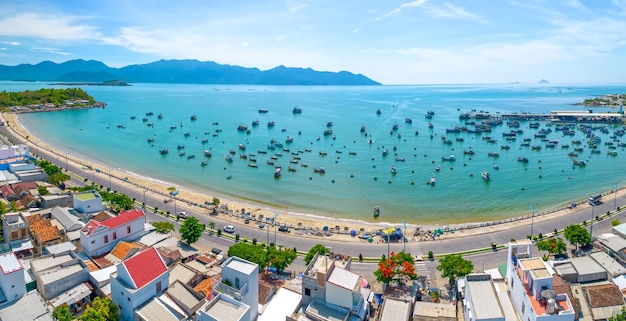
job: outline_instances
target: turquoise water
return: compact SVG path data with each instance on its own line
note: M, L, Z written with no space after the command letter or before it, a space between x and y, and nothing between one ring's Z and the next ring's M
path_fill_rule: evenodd
M617 157L609 156L604 142L609 142L615 126L609 125L609 134L594 131L602 140L599 154L590 154L583 132L577 130L575 136L564 136L557 130L547 135L548 140L559 140L560 145L553 149L545 148L545 143L534 137L536 131L523 122L520 128L524 131L514 142L506 142L501 133L512 130L505 124L495 127L490 134L445 133L446 128L466 125L459 118L460 113L474 109L494 112L525 112L540 113L552 110L582 110L586 108L572 104L596 95L626 92L626 86L482 85L378 86L372 87L241 86L137 84L130 87L83 87L94 98L109 105L104 109L97 109L21 115L20 120L32 134L71 154L86 155L102 164L207 192L207 199L220 195L258 201L289 211L372 221L373 206L381 207L380 221L423 223L453 223L503 218L530 213L529 204L540 210L561 206L624 183L623 159L626 154L622 147L616 148ZM585 167L574 167L568 153L573 150L572 140L582 140L584 149L576 158L589 161ZM50 87L44 83L0 83L2 90L12 91ZM283 153L274 162L284 168L281 177L274 179L274 166L266 164L276 152ZM290 151L266 148L272 139L283 143ZM540 152L521 146L524 138L531 138L531 145L542 145ZM241 154L255 153L257 168L249 167L250 159L241 159ZM290 164L291 152L300 151L298 164ZM213 156L202 166L204 149L210 149ZM329 122L333 122L333 135L323 135ZM442 156L456 155L456 162L442 162ZM491 180L487 182L481 178L481 171L490 171ZM230 149L235 151L232 163L224 160ZM177 145L184 145L185 156L178 156ZM238 125L247 125L251 132L237 131ZM487 157L489 151L498 151L500 158ZM325 167L325 175L314 173L314 168ZM516 161L519 156L529 158L527 165ZM432 177L436 177L436 187L425 184ZM301 114L291 113L295 105L303 109ZM424 118L427 111L435 111L433 119ZM488 143L483 136L491 136L498 143ZM169 153L163 157L158 151L168 147ZM471 148L476 154L468 156L462 152ZM275 121L275 127L267 128L268 121ZM510 150L501 150L500 145L510 145ZM442 135L453 143L443 144ZM293 143L285 143L289 135L293 137ZM389 134L395 123L399 130ZM268 109L268 113L260 114L259 108ZM368 136L359 131L363 124ZM396 167L396 175L389 170L392 165ZM251 126L254 120L259 120L259 126ZM245 151L239 149L239 143L246 147ZM412 118L411 124L405 122L405 118ZM492 168L495 161L500 170ZM291 165L296 172L286 170ZM596 107L595 112L607 111ZM570 149L560 148L569 143Z

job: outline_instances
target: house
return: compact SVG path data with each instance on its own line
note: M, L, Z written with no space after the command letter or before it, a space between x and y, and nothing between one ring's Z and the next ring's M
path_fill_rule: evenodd
M50 300L77 285L89 281L89 269L85 263L72 251L68 251L60 254L54 254L46 255L30 260L30 266L31 270L37 281L37 288L39 292L46 300Z
M465 320L472 320L481 321L485 320L502 321L506 320L506 316L497 294L496 290L489 274L470 274L465 277L465 284L463 298L463 312Z
M623 238L615 234L609 233L604 233L596 236L596 245L612 257L622 264L626 264L626 239Z
M230 297L245 304L249 307L247 312L242 320L249 321L256 320L258 315L258 265L243 259L236 257L231 257L222 264L222 282L216 285L214 289L226 295L222 297Z
M29 230L28 223L23 214L19 212L12 213L4 213L2 222L3 226L3 232L4 240L8 243L12 250L18 254L18 257L31 256L33 247L29 237Z
M117 265L117 270L111 276L111 293L113 302L118 305L121 317L126 320L133 320L134 311L140 306L154 297L160 295L167 287L169 283L169 271L163 260L158 252L154 247L143 251Z
M626 303L622 294L617 285L613 284L599 284L597 285L583 286L583 291L590 309L593 320L606 320L614 316L620 312Z
M29 160L29 146L25 144L21 144L15 145L10 146L4 145L0 146L0 161L2 161L2 165L0 169L8 169L8 164L19 162L23 162Z
M383 302L382 306L379 313L378 321L409 321L411 316L411 303L403 300L398 300L391 298L386 298Z
M131 257L138 251L140 250L140 246L135 244L123 241L120 241L109 254L107 254L104 258L112 264L114 265L118 264L127 259Z
M78 216L73 214L77 212L75 210L68 207L55 207L50 210L50 217L54 219L60 224L56 226L61 233L61 234L65 236L65 239L71 242L76 245L80 245L80 231L84 225Z
M73 208L82 213L95 213L104 210L103 200L101 196L97 191L91 190L73 194Z
M4 198L8 201L16 201L22 197L31 194L30 190L37 190L38 186L35 182L21 182L19 183L7 184L0 186L0 192Z
M34 253L39 254L43 252L47 246L58 244L64 241L62 236L57 227L53 225L50 219L43 219L38 213L24 217L28 222L29 229L32 243L33 243Z
M582 257L577 257L571 258L566 261L560 261L554 262L553 270L566 281L573 283L586 283L600 281L604 281L608 279L608 273L604 268L589 256Z
M18 300L12 303L2 307L0 313L3 321L18 321L31 320L50 321L54 320L52 316L53 312L43 300L37 291L35 290L29 292Z
M534 321L540 320L547 321L553 320L566 321L575 319L575 311L567 293L558 293L553 287L553 276L555 272L539 257L530 257L532 242L528 240L509 243L506 276L510 292L510 298L514 308L521 320ZM475 311L484 311L480 309ZM483 306L491 308L487 305Z
M312 300L316 299L325 302L326 300L326 293L325 289L326 285L326 280L329 273L336 266L349 270L351 263L351 257L344 255L333 255L329 254L322 256L316 254L311 261L303 273L302 278L302 305L308 305Z
M56 206L63 207L72 207L72 194L54 193L51 192L51 194L45 195L40 195L41 208L52 208Z
M415 305L413 313L412 321L457 321L457 316L456 305L443 304L439 303L417 301Z
M154 245L159 251L168 266L175 264L180 261L184 263L186 262L193 261L196 256L200 253L197 249L183 242L179 239L175 237L168 237Z
M84 253L91 257L98 256L111 251L118 241L131 241L136 239L141 236L144 232L145 214L140 210L129 210L131 211L122 210L119 215L100 222L92 219L81 229L80 238L80 244Z
M285 320L285 316L290 316L297 312L301 305L301 301L302 295L284 287L279 289L266 306L262 314L258 317L258 321L264 321Z
M217 291L213 291L209 297L208 295L208 300L196 313L196 321L249 321L251 316L250 309L251 307L246 304L227 295L225 295Z
M6 303L13 302L20 299L26 292L24 268L16 256L13 252L0 254L0 278L0 307Z
M592 259L600 265L608 272L610 277L613 278L626 274L626 268L620 264L614 259L604 252L599 251L589 254Z

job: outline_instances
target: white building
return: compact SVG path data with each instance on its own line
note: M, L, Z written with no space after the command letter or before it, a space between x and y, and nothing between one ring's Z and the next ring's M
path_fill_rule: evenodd
M150 248L142 252L119 264L115 273L111 274L111 289L112 301L118 305L120 316L126 320L133 320L133 316L135 309L154 297L162 293L167 287L169 283L169 271L167 267L158 252L155 248Z
M119 215L101 222L91 220L81 229L80 238L81 247L84 253L91 257L98 256L103 254L112 250L117 243L122 240L127 241L131 241L138 238L143 235L144 231L145 215L141 210L132 210L128 211L122 210Z
M333 266L332 270L329 273L326 283L325 291L326 293L326 302L338 306L345 308L352 311L360 311L359 307L365 304L360 290L362 281L362 277L352 272L337 266Z
M556 273L540 258L531 258L529 254L533 245L529 240L524 240L517 242L510 242L508 250L506 279L507 278L510 294L511 301L521 320L532 321L573 321L575 318L575 313L570 299L566 293L557 293L553 288L553 275Z
M222 264L222 282L215 286L217 290L225 294L223 297L228 296L247 305L249 308L242 320L250 321L257 320L258 314L258 274L259 270L257 264L235 257L231 257ZM230 285L225 284L226 281Z
M470 274L465 277L464 287L463 312L465 320L480 321L506 321L506 315L498 297L496 291L489 274Z
M7 302L12 302L21 298L26 292L24 269L17 257L13 252L9 252L0 255L0 269L2 273L0 273L0 305L1 305Z
M4 145L0 146L0 160L11 159L27 160L29 153L29 146L24 144L14 145L10 146Z
M103 205L103 200L101 196L98 192L92 190L73 194L73 207L78 211L82 213L94 213L99 212L105 209Z
M209 301L196 312L196 321L246 321L250 320L250 306L226 295L224 295L214 290L209 298Z

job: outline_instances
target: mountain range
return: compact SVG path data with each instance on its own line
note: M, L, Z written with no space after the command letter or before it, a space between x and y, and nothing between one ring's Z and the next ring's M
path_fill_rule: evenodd
M381 85L381 84L361 74L355 74L345 71L336 72L318 71L308 68L295 68L280 66L267 70L230 65L225 65L210 61L203 62L196 60L162 60L145 64L130 65L120 68L112 68L99 61L78 59L59 63L45 61L34 65L30 64L22 64L15 66L0 65L0 80L35 81L74 82L101 82L113 80L119 80L131 83L176 83L199 84L238 84L261 85Z

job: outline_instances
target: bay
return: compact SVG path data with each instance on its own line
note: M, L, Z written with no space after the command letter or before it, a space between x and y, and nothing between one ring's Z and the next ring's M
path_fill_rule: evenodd
M516 141L506 141L502 134L511 130L505 123L495 127L490 134L446 133L446 128L465 125L458 115L471 110L506 113L513 112L548 113L552 110L586 110L590 108L571 105L597 95L626 92L626 86L618 85L459 85L385 86L352 87L144 84L134 84L130 87L81 87L99 101L107 103L107 108L20 115L20 120L32 134L69 154L84 155L102 164L104 170L124 170L205 192L208 200L217 194L279 208L283 211L371 221L374 205L381 208L381 221L423 224L473 222L530 214L529 205L543 211L584 199L593 193L609 190L624 183L623 165L624 147L616 148L617 156L608 156L605 143L622 137L609 138L620 125L606 125L609 133L593 132L603 139L599 154L591 154L583 131L577 130L575 136L565 136L543 121L540 128L552 128L546 139L559 141L557 148L548 148L523 121ZM17 91L51 86L43 83L1 82L2 90ZM572 140L581 140L583 149L576 158L588 161L585 167L574 166L568 152L573 152ZM279 179L274 177L274 166L266 164L273 155L283 171ZM543 146L538 152L522 146L523 138L531 138L531 145ZM456 162L443 162L441 158L455 154ZM272 140L283 143L283 147L268 148ZM481 178L481 171L490 171L490 181ZM614 109L593 108L593 112L618 111ZM179 156L178 145L184 145L185 156ZM210 150L213 157L204 159L203 150ZM498 151L500 158L489 157L486 153ZM436 186L426 185L432 176L436 179ZM529 163L518 162L517 157L528 157ZM291 113L295 106L302 109L302 114ZM429 110L435 113L431 120L424 116ZM314 173L314 169L324 167L325 174ZM241 125L247 126L250 132L236 130ZM164 156L158 152L164 147L170 152ZM486 142L485 136L491 136L497 143ZM233 149L232 162L224 160ZM256 159L256 167L250 167L251 158ZM289 163L293 157L300 157L297 163ZM445 145L442 135L453 143ZM275 127L267 127L269 121L275 121ZM502 145L510 145L509 151L501 149ZM463 154L471 149L474 155Z

